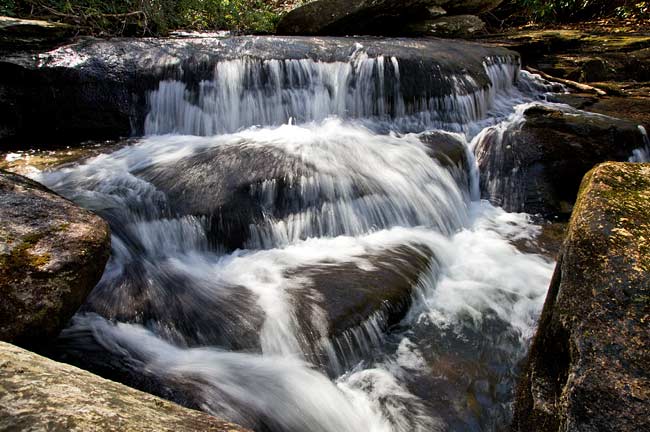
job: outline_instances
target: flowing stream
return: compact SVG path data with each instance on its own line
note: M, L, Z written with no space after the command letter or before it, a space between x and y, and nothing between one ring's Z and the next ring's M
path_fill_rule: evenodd
M511 214L480 200L472 140L485 128L516 114L516 106L540 99L546 89L543 82L521 71L511 58L486 58L484 68L492 84L471 92L471 75L446 77L456 93L446 97L424 98L405 104L400 91L400 63L394 58L369 56L360 48L345 62L324 63L311 60L231 60L218 63L212 80L204 80L193 90L181 81L163 80L149 96L150 109L145 122L146 136L119 150L58 171L38 174L38 180L110 221L113 253L102 279L60 340L60 357L114 378L260 431L503 431L508 425L518 362L523 358L546 293L554 263L538 255L521 253L512 242L535 239L540 230L526 214Z

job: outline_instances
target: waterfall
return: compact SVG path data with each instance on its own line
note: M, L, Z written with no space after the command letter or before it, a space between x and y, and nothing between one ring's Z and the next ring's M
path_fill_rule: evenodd
M512 215L478 200L478 174L471 143L478 132L511 116L515 105L538 99L540 90L522 73L515 56L483 56L481 69L435 77L440 89L423 86L415 95L402 59L389 55L374 55L358 46L347 60L306 58L266 59L245 55L215 62L212 77L201 80L163 79L149 95L144 138L115 152L37 176L44 184L107 219L112 228L112 255L102 279L59 340L61 358L254 429L268 431L360 431L498 430L507 424L517 361L521 359L543 301L554 263L516 250L513 241L535 238L539 230L526 215Z
M286 124L292 119L299 123L322 120L330 116L345 118L401 119L402 127L421 130L448 123L463 124L483 118L494 103L498 95L512 89L520 67L516 59L503 56L486 57L484 67L491 84L482 89L472 75L446 76L439 86L450 89L450 95L427 97L425 88L418 97L407 100L401 90L400 64L396 57L370 57L362 51L356 51L346 63L341 61L329 63L307 59L265 60L246 58L220 62L215 65L213 79L201 81L196 89L190 89L183 81L171 80L160 81L158 89L149 94L150 111L145 120L145 132L150 135L173 133L207 136L233 132L252 126L268 126Z

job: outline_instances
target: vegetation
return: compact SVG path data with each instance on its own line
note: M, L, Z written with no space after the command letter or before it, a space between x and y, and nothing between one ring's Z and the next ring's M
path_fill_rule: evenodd
M231 30L236 32L263 33L272 32L278 19L278 2L259 0L99 0L3 0L0 4L0 14L25 18L43 19L73 24L83 33L105 36L132 35L164 35L174 29L193 30Z
M529 21L547 23L557 23L583 21L604 18L650 19L650 1L616 0L507 0L500 10L511 21Z

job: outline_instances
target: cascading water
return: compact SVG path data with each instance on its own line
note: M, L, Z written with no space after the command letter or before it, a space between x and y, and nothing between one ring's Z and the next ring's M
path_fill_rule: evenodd
M455 93L448 96L408 99L401 92L400 62L394 57L369 57L360 47L347 62L328 63L311 60L230 60L218 63L213 77L192 89L180 81L163 80L149 96L150 108L145 124L148 136L137 143L78 165L38 175L38 180L109 220L112 230L112 256L103 277L60 340L62 358L257 430L325 431L501 430L507 426L517 363L524 354L551 275L553 262L517 251L511 241L534 238L539 230L524 214L509 214L478 199L478 177L469 142L481 129L509 116L515 105L537 98L540 90L525 72L516 87L518 68L513 58L485 58L485 72L492 84L480 89L470 75L446 76Z

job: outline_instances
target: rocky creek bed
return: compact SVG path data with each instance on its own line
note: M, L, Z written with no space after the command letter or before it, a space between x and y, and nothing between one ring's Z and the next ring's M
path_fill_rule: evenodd
M643 428L648 417L645 328L647 317L647 164L606 163L583 175L601 161L647 161L645 97L557 94L562 88L519 69L519 55L505 48L466 42L423 39L296 37L86 40L38 54L12 54L1 59L5 107L0 168L25 174L32 179L1 171L0 280L9 289L10 308L0 311L2 338L196 410L188 409L4 343L0 355L0 387L3 391L0 424L9 428L56 426L72 429L241 430L221 418L255 430L504 430L512 423L515 429L629 430ZM74 141L131 135L133 140L72 145ZM37 120L52 127L34 128Z

